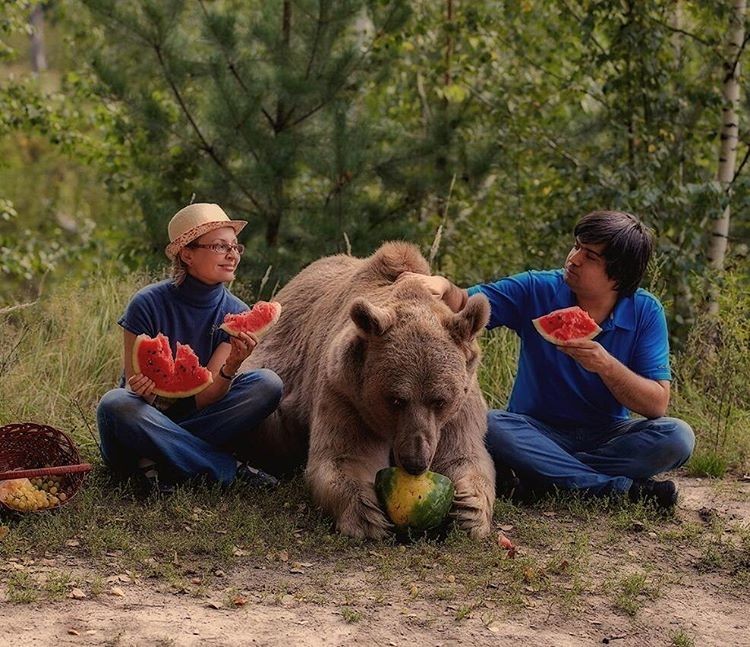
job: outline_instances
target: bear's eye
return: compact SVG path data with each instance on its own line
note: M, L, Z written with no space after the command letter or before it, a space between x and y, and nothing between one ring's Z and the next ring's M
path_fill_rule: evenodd
M404 408L407 402L405 399L399 398L392 395L389 400L390 406L395 409L400 409Z
M433 400L432 400L430 404L433 409L439 411L443 409L444 409L447 404L446 400L441 398L437 398Z

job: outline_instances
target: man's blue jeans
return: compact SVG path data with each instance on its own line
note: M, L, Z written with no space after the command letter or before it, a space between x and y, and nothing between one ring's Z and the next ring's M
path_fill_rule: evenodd
M676 418L664 417L653 419L628 419L604 428L578 428L562 430L553 428L531 417L501 410L489 410L488 417L487 447L497 466L506 466L514 470L521 482L532 487L584 490L592 494L604 494L612 492L627 492L635 479L645 479L680 466L689 459L695 444L695 435L688 424Z
M235 477L237 463L231 449L277 408L283 392L282 380L272 371L265 368L236 376L226 395L220 400L202 409L193 411L178 421L173 420L139 396L124 388L113 389L104 395L96 411L103 457L108 466L119 473L130 474L137 471L139 460L143 458L154 460L161 476L165 481L176 482L202 476L223 484L229 484Z

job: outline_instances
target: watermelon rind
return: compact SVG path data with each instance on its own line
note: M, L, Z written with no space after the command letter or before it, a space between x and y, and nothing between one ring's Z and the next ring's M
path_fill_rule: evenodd
M138 335L134 343L132 353L132 366L135 374L142 373L154 381L156 385L152 390L155 395L167 398L179 399L194 396L201 392L213 382L213 377L210 371L200 365L197 358L189 345L178 344L177 357L181 359L176 363L172 356L167 337L159 332L156 337L152 338L145 334ZM181 368L185 371L190 373L190 377L196 378L201 381L194 386L178 390L170 389L153 369L145 365L141 365L140 352L145 345L158 345L158 350L162 353L164 368L171 367L173 372ZM188 361L183 361L183 356Z
M454 495L454 486L449 478L439 473L428 471L416 476L410 474L400 467L396 466L382 469L375 476L375 489L381 506L394 525L396 532L416 531L420 532L434 529L440 526L452 506Z
M226 314L224 322L218 327L231 336L236 336L241 332L247 332L253 334L259 341L263 337L278 320L281 314L282 308L281 304L277 302L270 302L258 301L251 309L241 313L231 314ZM260 309L266 309L268 308L272 309L272 316L261 326L247 325L254 315L256 316Z
M573 306L553 311L547 314L532 320L533 325L539 334L547 341L556 345L563 345L567 342L574 341L581 341L594 339L602 330L597 324L594 324L595 327L587 334L568 340L562 340L547 332L542 326L542 320L558 315L563 315L566 313L576 313L580 311L588 315L585 310L583 310L578 306Z

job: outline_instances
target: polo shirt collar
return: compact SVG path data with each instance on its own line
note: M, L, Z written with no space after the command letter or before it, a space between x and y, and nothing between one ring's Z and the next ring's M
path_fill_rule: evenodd
M601 325L604 330L616 327L628 330L634 330L636 326L635 299L635 295L620 297L616 303L614 308L608 319ZM557 309L569 307L576 305L576 299L574 294L564 281L562 271L560 271L560 283L553 301L553 309Z
M635 295L620 297L616 303L610 318L614 326L628 330L634 330L636 326L635 299Z

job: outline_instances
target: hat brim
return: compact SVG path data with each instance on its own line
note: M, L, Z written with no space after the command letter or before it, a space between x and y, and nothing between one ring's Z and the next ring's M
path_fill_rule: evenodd
M226 220L224 221L216 221L204 223L186 231L165 247L165 254L170 260L174 260L180 250L189 243L212 230L227 227L232 227L237 235L247 225L247 221L237 220Z

